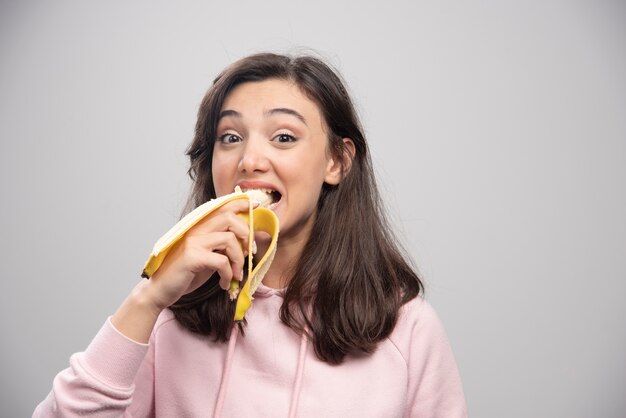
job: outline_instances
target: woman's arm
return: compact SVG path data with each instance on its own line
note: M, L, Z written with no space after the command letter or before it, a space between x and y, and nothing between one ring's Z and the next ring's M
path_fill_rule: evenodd
M174 248L151 278L139 282L111 318L105 324L86 350L71 357L70 366L55 377L52 390L48 396L35 410L33 417L57 417L88 416L92 417L149 416L153 403L152 394L154 379L151 356L146 356L150 348L149 341L161 312L185 294L197 289L215 272L219 273L221 286L227 290L232 278L240 279L243 271L244 257L241 242L247 243L249 227L245 221L235 214L248 210L248 200L239 200L228 203L192 228Z
M53 382L52 390L47 397L35 410L33 417L73 417L77 416L104 417L150 417L153 405L153 346L136 342L121 334L108 319L84 352L77 353L71 356L69 367L57 374Z

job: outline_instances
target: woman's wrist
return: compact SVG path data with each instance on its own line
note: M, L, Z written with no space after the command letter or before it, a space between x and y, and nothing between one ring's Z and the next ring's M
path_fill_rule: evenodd
M152 312L153 315L157 316L168 306L163 306L159 297L158 294L155 283L149 279L148 280L144 279L137 284L130 295L133 303L139 307L148 311Z
M139 343L147 343L149 339L157 319L162 310L155 301L151 294L151 289L148 281L143 280L132 290L130 294L114 314L111 320L115 328L127 337Z

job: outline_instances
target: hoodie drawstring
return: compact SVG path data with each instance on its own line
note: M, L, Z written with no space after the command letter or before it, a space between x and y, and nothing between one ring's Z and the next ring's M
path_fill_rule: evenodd
M295 380L294 388L292 392L292 396L290 408L289 413L289 418L293 418L296 417L299 401L300 391L301 393L302 380L304 369L308 344L307 331L308 330L304 330L301 337L301 343L300 345L298 362Z
M236 323L232 328L228 346L227 353L224 370L222 375L217 399L214 411L213 418L220 418L224 402L229 379L233 356L238 334L238 326Z
M238 327L236 324L232 329L227 351L224 370L222 375L217 399L214 410L213 417L218 418L221 416L229 380L235 347L237 342L238 331ZM289 414L289 418L295 418L297 414L305 364L308 345L307 330L305 329L301 336L296 374L291 399Z

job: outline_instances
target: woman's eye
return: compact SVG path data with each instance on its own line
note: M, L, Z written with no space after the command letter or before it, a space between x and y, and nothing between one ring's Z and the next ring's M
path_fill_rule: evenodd
M279 143L287 143L294 142L297 140L296 139L293 135L282 133L284 134L280 134L275 137L275 141Z
M218 138L220 142L221 142L225 144L230 144L240 142L242 139L238 135L230 133L227 133L222 135Z

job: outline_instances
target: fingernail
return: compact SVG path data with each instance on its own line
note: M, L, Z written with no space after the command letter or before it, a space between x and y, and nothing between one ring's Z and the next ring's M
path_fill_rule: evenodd
M253 241L252 244L252 254L255 255L257 251L257 246L256 241Z
M244 271L242 268L239 278L239 280L242 281L244 277Z

